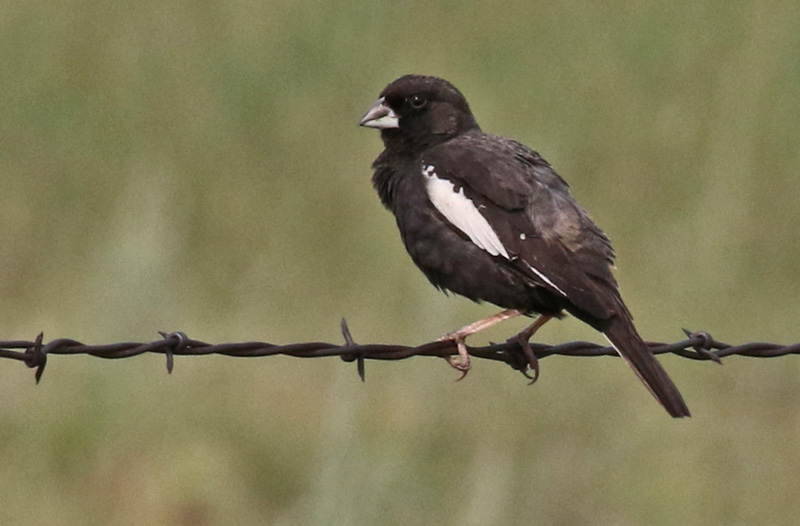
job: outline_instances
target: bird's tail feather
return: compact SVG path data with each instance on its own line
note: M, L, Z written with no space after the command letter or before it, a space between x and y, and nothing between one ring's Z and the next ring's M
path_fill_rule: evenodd
M671 416L677 418L690 416L689 410L679 391L666 372L650 351L647 346L638 334L631 320L626 316L617 316L603 333L621 357L625 360L654 396L664 407Z

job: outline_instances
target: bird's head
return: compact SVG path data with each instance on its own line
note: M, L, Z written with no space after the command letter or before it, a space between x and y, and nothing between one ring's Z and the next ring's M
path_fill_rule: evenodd
M445 80L436 77L417 75L406 75L392 82L381 92L380 97L359 122L361 126L380 129L385 146L399 151L412 151L427 148L478 127L465 98L454 86Z

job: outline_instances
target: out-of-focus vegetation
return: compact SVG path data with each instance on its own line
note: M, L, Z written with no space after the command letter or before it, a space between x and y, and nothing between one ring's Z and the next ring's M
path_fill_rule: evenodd
M205 341L339 341L338 320L346 315L358 342L424 342L495 310L436 293L406 257L390 215L382 209L370 185L370 163L381 148L378 135L355 124L386 83L406 72L434 74L450 79L466 94L484 130L516 137L549 158L615 243L622 291L647 339L678 340L683 326L731 341L800 341L800 4L792 1L548 2L281 2L5 0L0 8L0 339L72 337L89 343L155 339L159 330L182 330ZM723 367L668 357L663 359L696 415L690 421L672 422L620 360L548 358L534 387L504 366L480 362L462 383L442 360L368 364L365 384L340 360L180 358L171 377L157 356L110 362L88 357L53 357L40 386L18 362L0 363L0 524L285 524L794 524L800 509L800 368L796 359L727 359ZM551 322L537 337L554 342L597 337L578 321ZM475 342L503 339L522 326L512 321Z

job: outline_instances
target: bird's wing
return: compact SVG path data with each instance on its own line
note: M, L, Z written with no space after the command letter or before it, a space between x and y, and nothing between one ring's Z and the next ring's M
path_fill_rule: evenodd
M471 133L441 144L426 151L421 158L421 168L431 202L445 218L477 245L494 256L502 258L537 284L566 299L578 309L573 314L598 323L625 309L616 290L617 286L612 273L614 254L608 239L570 195L568 186L544 159L535 152L515 141L481 133Z

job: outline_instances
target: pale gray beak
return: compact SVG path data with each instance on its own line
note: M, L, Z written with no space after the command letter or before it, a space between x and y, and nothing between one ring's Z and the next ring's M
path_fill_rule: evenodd
M368 111L359 122L360 126L382 129L399 128L399 118L395 112L386 104L382 96Z

